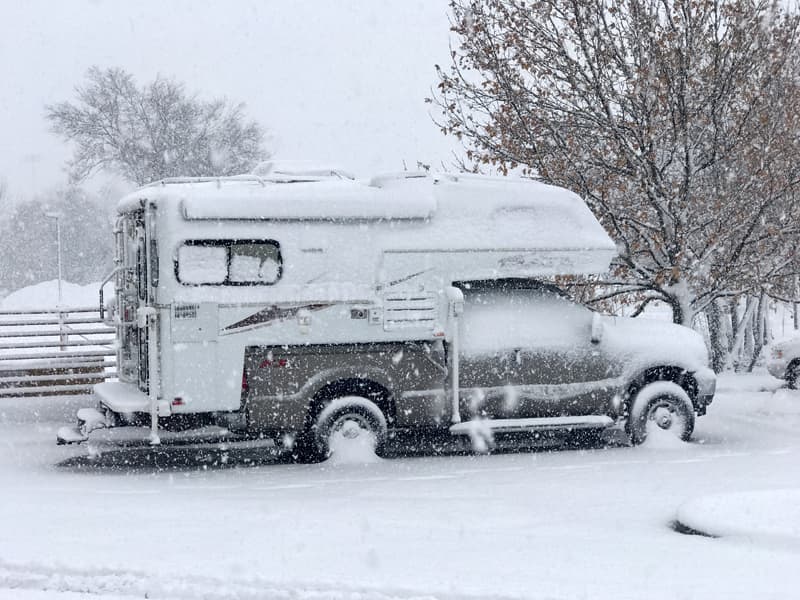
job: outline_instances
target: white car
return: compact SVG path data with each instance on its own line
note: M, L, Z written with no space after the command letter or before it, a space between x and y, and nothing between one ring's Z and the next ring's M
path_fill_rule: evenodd
M767 368L770 374L777 378L786 380L790 389L796 389L800 376L800 337L792 337L776 342L771 345L769 356L767 362Z

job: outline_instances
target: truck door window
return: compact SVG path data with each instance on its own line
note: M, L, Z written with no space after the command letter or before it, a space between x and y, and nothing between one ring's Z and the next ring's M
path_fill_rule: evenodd
M546 349L578 347L589 340L592 315L591 311L547 289L521 290L479 291L466 294L465 312L461 320L463 332L461 343L462 350L468 353L490 354L511 348L531 348Z

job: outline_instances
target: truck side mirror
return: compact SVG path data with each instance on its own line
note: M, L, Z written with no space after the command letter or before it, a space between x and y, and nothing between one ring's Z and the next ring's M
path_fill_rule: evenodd
M603 333L603 320L601 315L597 312L593 312L592 322L591 327L591 336L590 340L592 344L599 344L602 339Z

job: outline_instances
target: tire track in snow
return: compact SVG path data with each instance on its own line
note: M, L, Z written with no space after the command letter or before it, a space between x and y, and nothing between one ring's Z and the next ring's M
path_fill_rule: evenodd
M415 600L518 600L528 596L494 595L467 593L424 593L400 589L381 589L363 586L291 583L280 584L256 577L238 580L230 577L218 578L207 576L160 576L134 570L125 571L108 568L84 569L61 566L50 567L38 564L19 564L0 560L0 590L30 590L63 593L79 593L97 595L129 596L154 600Z

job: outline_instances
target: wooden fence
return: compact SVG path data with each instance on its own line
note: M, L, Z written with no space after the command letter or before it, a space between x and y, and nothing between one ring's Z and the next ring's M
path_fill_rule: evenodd
M100 320L98 309L94 308L70 308L12 311L0 311L0 397L50 396L90 393L92 384L116 377L115 331Z

